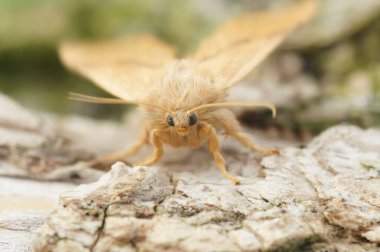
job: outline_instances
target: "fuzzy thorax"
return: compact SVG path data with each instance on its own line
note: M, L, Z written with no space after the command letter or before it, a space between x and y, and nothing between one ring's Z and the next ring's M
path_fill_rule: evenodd
M215 103L224 101L226 96L226 91L217 87L216 82L214 77L198 68L194 63L188 60L176 61L166 66L163 70L162 78L152 83L152 87L143 100L148 103L152 103L158 107L141 105L148 120L163 126L167 126L167 118L168 114L173 115L175 125L189 126L188 121L189 116L188 111L203 104ZM207 114L200 111L197 114L198 120L202 120Z

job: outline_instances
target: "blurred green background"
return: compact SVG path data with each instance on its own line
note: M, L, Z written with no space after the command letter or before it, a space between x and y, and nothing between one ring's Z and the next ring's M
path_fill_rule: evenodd
M168 42L177 46L181 54L194 49L199 41L209 33L221 22L231 16L249 9L276 8L298 0L210 0L206 1L198 0L113 0L109 1L91 0L0 0L0 90L26 106L38 110L68 114L77 113L100 118L116 118L124 108L119 106L89 105L67 100L67 92L72 91L93 95L104 95L106 94L88 81L64 69L57 56L56 49L60 41L70 38L84 38L89 39L113 37L127 34L143 32L153 32ZM320 0L321 5L316 19L307 27L297 35L291 38L286 45L269 60L268 68L280 73L277 81L291 84L300 76L308 76L316 90L311 98L300 98L298 103L294 104L295 99L279 102L273 99L282 112L276 127L300 130L310 130L314 133L338 122L352 122L363 127L376 126L379 122L380 109L379 105L380 87L380 0L351 1L343 0ZM276 63L286 61L290 55L302 66L295 72L295 67ZM249 124L259 124L254 115L249 114L241 117ZM280 88L274 88L272 92L283 92L287 85ZM266 73L261 73L260 76L265 79ZM289 71L293 74L289 80ZM265 123L259 123L265 128Z
M119 113L121 106L103 106L80 104L67 100L67 92L72 91L78 91L89 94L104 95L104 93L89 82L65 70L59 61L56 51L58 43L65 39L82 38L91 39L113 37L121 35L142 32L153 32L169 42L178 45L181 50L191 47L194 43L209 27L205 17L200 15L190 7L189 1L140 1L136 0L130 1L47 0L1 0L0 5L0 85L1 91L13 97L25 105L40 110L64 113L79 113L106 116Z

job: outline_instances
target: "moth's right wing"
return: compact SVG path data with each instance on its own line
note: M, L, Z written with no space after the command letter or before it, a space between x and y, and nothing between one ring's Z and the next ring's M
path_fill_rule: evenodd
M164 64L169 61L175 59L175 49L161 41L152 35L146 34L117 39L94 42L65 42L60 46L59 51L60 57L64 64L70 69L93 81L97 85L115 96L128 101L137 102L141 100L152 84L152 80L160 76Z
M287 8L280 10L248 13L238 16L227 22L216 30L217 31L199 45L199 47L191 57L196 63L201 68L212 74L220 80L219 84L223 87L229 87L236 83L244 77L256 66L261 62L292 32L297 28L309 20L314 14L317 4L317 0L304 0L299 3Z

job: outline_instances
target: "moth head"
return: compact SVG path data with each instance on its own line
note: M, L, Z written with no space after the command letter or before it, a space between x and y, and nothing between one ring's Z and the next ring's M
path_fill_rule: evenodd
M169 112L166 116L166 120L169 127L173 127L176 131L177 133L182 135L186 135L190 129L198 123L198 118L196 113L194 112L188 112L184 110L177 110L177 111L170 113Z

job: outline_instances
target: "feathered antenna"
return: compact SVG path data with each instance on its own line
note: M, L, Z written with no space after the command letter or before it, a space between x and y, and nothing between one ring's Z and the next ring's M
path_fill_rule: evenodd
M130 104L134 105L138 104L139 105L143 105L155 107L170 113L171 111L168 110L158 105L153 104L149 103L141 102L129 101L121 99L113 98L108 98L91 96L78 93L70 92L68 97L71 101L72 100L84 102L98 104Z
M194 108L187 112L193 112L198 111L204 109L210 108L227 107L235 107L233 106L242 107L260 107L269 108L272 112L272 116L275 117L276 115L276 109L274 105L270 103L250 102L224 102L220 103L214 103L204 104Z

